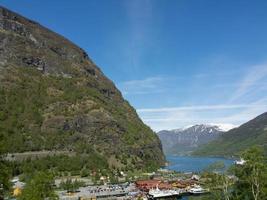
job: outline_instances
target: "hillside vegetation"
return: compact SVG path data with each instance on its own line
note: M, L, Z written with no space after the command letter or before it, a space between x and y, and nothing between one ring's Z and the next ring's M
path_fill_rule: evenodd
M239 155L243 151L255 145L261 146L267 153L267 113L263 113L263 114L237 128L231 130L227 132L222 135L217 139L207 144L202 146L193 153L196 155L201 155L224 156L232 156Z

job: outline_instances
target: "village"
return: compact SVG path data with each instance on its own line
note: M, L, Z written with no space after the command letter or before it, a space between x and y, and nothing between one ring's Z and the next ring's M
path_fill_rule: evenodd
M143 173L140 177L136 177L136 180L127 182L123 182L123 177L120 182L116 184L110 184L108 177L100 177L100 181L99 184L95 184L88 178L75 177L71 177L65 178L66 181L71 179L71 182L77 181L78 182L83 182L83 186L77 188L73 190L69 189L68 190L56 189L59 199L66 200L91 200L98 199L115 200L138 199L146 199L171 198L178 198L183 196L204 194L209 192L209 190L203 186L200 175L195 174L191 173L179 173L165 169L160 169L156 172L150 173ZM24 183L20 181L17 177L12 180L14 190L13 191L13 197L19 196L24 186ZM64 180L64 178L55 179L54 188L60 188L60 186ZM127 175L122 172L123 176L126 177Z

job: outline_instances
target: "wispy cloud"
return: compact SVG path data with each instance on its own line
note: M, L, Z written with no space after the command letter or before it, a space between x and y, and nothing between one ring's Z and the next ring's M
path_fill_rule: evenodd
M150 108L146 107L136 110L144 122L150 126L156 131L164 129L173 129L195 124L205 123L206 124L233 124L237 126L253 118L267 110L267 99L266 95L267 87L267 64L263 64L246 68L250 70L240 70L240 73L221 73L215 74L201 73L191 74L184 76L169 77L159 76L150 77L140 80L131 80L120 84L120 88L124 94L128 94L130 98L136 98L135 94L148 94L159 93L159 95L151 95L153 98L158 96L160 100L156 100L153 105L159 105L159 107ZM182 103L186 106L163 107L163 105L181 105ZM210 80L213 84L207 85L206 80ZM173 98L170 102L164 102L162 99L166 100ZM216 82L217 76L220 81ZM222 91L225 96L220 95ZM193 85L191 81L195 81ZM146 101L146 105L150 105ZM164 98L169 95L169 98Z
M155 76L144 78L145 79L132 80L119 83L118 86L124 95L148 94L163 93L168 91L169 92L186 90L190 90L190 88L186 89L184 88L186 87L177 87L178 82L180 86L195 79L202 79L212 75L202 73L204 74L195 74L188 76L177 76L173 77L169 76ZM226 85L220 85L217 87L223 87ZM215 84L211 87L216 87L217 85ZM173 95L170 93L166 95ZM198 87L201 88L200 84ZM206 87L207 86L203 86L203 88ZM234 85L229 85L232 86Z
M239 112L237 112L229 116L223 118L222 120L227 121L233 121L241 123L242 122L250 120L262 113L265 112L267 112L267 99L266 97L258 100L249 105L246 109L243 109Z
M128 17L130 30L130 39L125 46L125 53L128 54L129 58L131 61L131 65L132 69L138 69L141 61L141 58L149 46L151 35L149 31L150 31L151 23L153 20L153 3L149 0L134 0L132 1L125 1L126 9L126 13Z
M260 114L265 110L267 110L267 101L264 99L247 105L242 104L222 105L201 105L189 106L166 108L144 109L138 109L137 111L145 123L149 125L156 131L167 129L172 129L179 128L185 126L202 123L207 124L232 124L237 126L253 118Z
M149 77L144 79L127 81L120 84L119 83L119 87L124 95L131 94L144 94L159 93L164 92L164 86L163 88L164 83L166 80L166 78L158 76L154 77Z
M246 105L248 104L224 104L220 105L206 105L190 106L176 107L162 108L140 109L136 110L140 113L154 112L166 112L183 111L189 111L206 110L217 110L234 109L246 108L257 107L261 107L264 105L258 105L252 104Z
M247 74L241 81L238 88L237 89L230 100L230 102L233 102L237 100L248 93L254 90L254 86L258 86L261 85L265 87L266 85L266 83L258 83L267 77L267 64L263 64L261 65L253 66L249 68L249 70Z

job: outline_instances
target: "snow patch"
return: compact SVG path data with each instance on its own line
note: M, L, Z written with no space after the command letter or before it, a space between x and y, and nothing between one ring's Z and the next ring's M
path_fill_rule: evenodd
M171 130L170 131L177 134L191 128L194 128L194 130L196 133L198 129L201 132L203 132L207 130L207 128L209 133L213 133L214 128L215 129L222 132L226 132L232 129L237 127L236 125L230 124L210 123L211 124L203 124L189 125L182 128L175 129Z
M209 124L212 126L216 126L217 128L217 130L224 132L226 132L232 129L238 127L236 125L230 124Z

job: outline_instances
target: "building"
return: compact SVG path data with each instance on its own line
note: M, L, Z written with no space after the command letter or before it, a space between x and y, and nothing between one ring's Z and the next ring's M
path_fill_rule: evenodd
M173 181L172 186L176 188L183 189L190 187L196 184L198 182L194 180L179 180L174 182Z
M136 186L139 190L148 192L149 190L154 188L165 189L165 190L173 188L172 187L172 185L166 182L162 182L161 180L157 180L153 179L154 180L144 180L136 181Z

